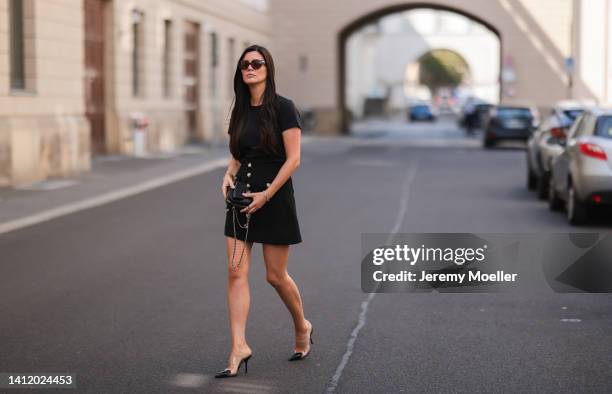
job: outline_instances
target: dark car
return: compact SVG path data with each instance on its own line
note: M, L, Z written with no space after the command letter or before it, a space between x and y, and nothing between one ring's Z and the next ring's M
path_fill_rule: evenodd
M470 133L477 129L482 127L483 119L485 116L493 106L493 104L485 103L480 103L473 105L464 107L459 123L460 127L465 128L466 132Z
M482 127L483 119L493 106L494 105L486 103L476 104L476 116L474 125L476 129Z
M491 108L484 120L483 127L484 131L483 138L483 143L484 147L490 147L500 140L517 140L526 141L535 128L536 118L536 110L530 107L524 106L511 106L505 105Z
M409 117L410 121L422 120L435 121L435 116L430 106L426 104L418 104L410 106L409 111Z

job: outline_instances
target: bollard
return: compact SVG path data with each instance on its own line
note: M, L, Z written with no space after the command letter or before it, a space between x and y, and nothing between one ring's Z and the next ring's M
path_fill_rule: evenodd
M149 124L148 119L145 114L139 112L131 113L131 117L133 136L133 155L137 157L143 157L147 155L146 148L146 134L147 128Z

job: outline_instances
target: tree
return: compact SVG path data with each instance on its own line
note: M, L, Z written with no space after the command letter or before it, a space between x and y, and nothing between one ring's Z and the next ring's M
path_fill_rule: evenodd
M467 65L463 59L457 53L447 50L435 50L427 53L419 59L419 77L420 83L429 87L433 96L440 87L449 87L454 88L461 84L463 78L467 71Z

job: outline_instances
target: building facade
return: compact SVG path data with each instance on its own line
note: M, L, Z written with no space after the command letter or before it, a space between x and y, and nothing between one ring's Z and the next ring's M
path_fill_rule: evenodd
M44 178L48 176L72 174L89 169L89 127L84 113L83 86L84 68L82 63L83 53L83 17L79 2L26 0L22 1L2 0L0 4L0 185L12 185Z
M358 61L347 57L348 40L363 27L392 13L422 9L432 9L457 13L485 27L499 38L498 69L500 100L526 100L541 108L565 98L591 99L601 104L612 104L612 0L451 0L407 1L307 0L0 0L0 186L17 186L56 176L67 176L90 170L92 155L171 151L191 141L225 142L233 91L233 76L238 56L245 47L255 42L270 48L275 60L277 89L293 98L301 110L312 110L316 134L339 134L347 131L347 112L350 102L349 83L360 76L350 76L347 62Z
M475 21L497 35L500 43L499 66L500 84L500 102L528 102L543 110L559 100L570 98L592 99L601 104L610 103L610 60L612 56L610 49L610 0L408 0L400 2L389 0L372 0L368 1L346 0L329 1L323 0L271 0L270 11L274 28L272 40L274 53L278 68L278 80L304 108L310 108L315 114L315 132L322 134L335 134L347 132L349 89L347 85L347 42L354 33L385 16L400 12L422 9L432 9L457 13ZM565 66L567 58L573 58L576 65L571 80Z
M492 103L497 103L499 99L500 44L499 39L495 34L476 22L456 13L427 9L419 9L411 11L400 12L385 16L353 33L347 40L346 59L346 106L354 118L363 116L365 99L371 96L373 91L385 92L389 95L388 107L396 112L403 113L414 98L431 99L431 94L419 81L419 62L422 57L437 50L450 51L463 61L466 69L463 84L470 94Z
M0 0L0 186L17 186L56 176L72 175L90 169L92 154L133 154L137 148L150 152L172 151L190 141L224 141L233 91L233 78L238 57L244 48L253 43L268 45L270 29L267 0L201 0ZM145 138L136 138L142 132Z
M601 105L612 105L612 0L579 0L574 3L572 41L573 69L572 82L570 88L570 95L574 98L587 98Z

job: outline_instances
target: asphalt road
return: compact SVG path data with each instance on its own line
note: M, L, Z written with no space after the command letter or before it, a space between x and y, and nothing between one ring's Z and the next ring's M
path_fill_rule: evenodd
M379 124L361 126L360 140L317 139L303 147L302 165L294 176L295 196L304 242L291 248L289 271L300 288L307 316L316 328L311 356L301 362L287 363L294 342L291 318L273 288L266 281L260 245L254 249L250 273L251 306L247 331L253 354L247 375L219 381L211 377L226 364L229 342L226 295L226 258L223 233L224 205L219 190L222 168L106 205L1 235L0 294L1 328L0 372L64 372L77 374L77 392L110 393L229 392L337 393L438 392L612 392L612 294L377 294L373 296L360 291L361 234L371 232L572 232L562 214L552 213L524 187L524 151L513 146L483 151L476 139L466 139L449 124L403 126ZM611 223L603 221L581 231L608 231Z

